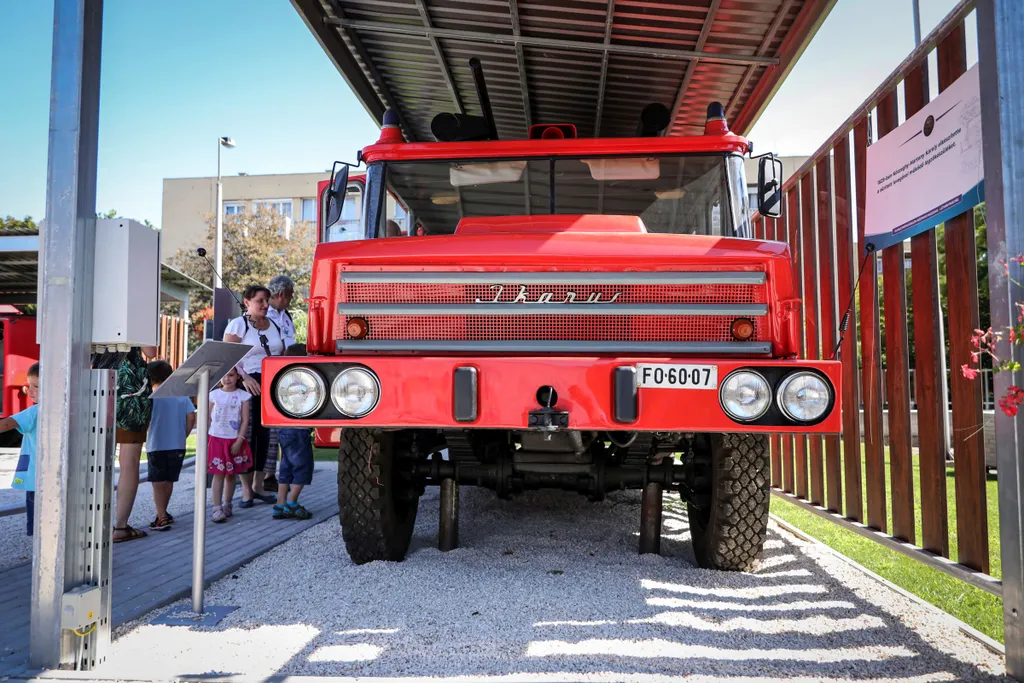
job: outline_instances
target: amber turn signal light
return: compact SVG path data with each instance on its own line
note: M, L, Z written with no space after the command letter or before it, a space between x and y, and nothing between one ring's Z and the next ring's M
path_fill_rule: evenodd
M736 340L743 341L749 340L753 336L754 330L754 326L751 320L744 318L739 318L734 320L731 326L731 331L732 335Z
M349 337L356 339L363 339L368 333L368 322L363 318L359 317L355 317L348 320L346 330Z

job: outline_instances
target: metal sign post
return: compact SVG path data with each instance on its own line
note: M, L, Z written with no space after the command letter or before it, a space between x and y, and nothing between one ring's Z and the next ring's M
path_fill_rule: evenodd
M207 340L152 394L153 399L180 396L197 396L197 428L193 555L192 606L193 615L186 617L167 615L153 623L169 625L214 625L236 607L208 607L204 604L206 509L206 472L208 463L209 394L211 385L220 380L253 346L245 344Z

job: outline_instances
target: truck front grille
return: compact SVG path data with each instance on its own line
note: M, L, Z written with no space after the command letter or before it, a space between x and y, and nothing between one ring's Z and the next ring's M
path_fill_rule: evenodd
M767 321L767 298L764 272L504 272L417 272L345 271L341 277L334 335L340 350L460 350L545 351L549 347L570 350L566 343L581 342L580 352L680 352L767 353L770 349ZM731 335L732 322L740 317L752 320L755 334L746 342L736 342ZM346 327L351 316L366 319L369 331L364 339L349 339Z

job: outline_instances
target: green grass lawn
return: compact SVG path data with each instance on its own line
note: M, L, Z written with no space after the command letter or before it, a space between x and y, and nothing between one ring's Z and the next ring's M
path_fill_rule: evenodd
M1003 643L1003 604L1001 599L819 517L779 498L772 496L771 513L904 589L920 597L998 641ZM1001 579L1001 567L997 488L996 477L990 476L987 482L988 528L992 575ZM957 540L954 475L951 467L946 473L950 557L955 560L957 556ZM917 454L913 464L916 530L918 544L921 537L920 475ZM887 449L885 472L889 528L891 532L891 513L888 502L891 491Z

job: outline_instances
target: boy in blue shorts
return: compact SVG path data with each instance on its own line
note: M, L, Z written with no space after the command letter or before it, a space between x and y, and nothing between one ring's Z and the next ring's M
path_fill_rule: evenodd
M273 519L289 519L306 520L312 518L312 513L297 502L303 487L311 483L313 468L313 455L311 439L311 430L307 428L279 428L277 437L281 452L279 467L277 502L273 509ZM293 344L286 350L285 355L294 356L306 356L306 348L304 344Z
M152 398L152 411L146 444L148 467L147 479L151 483L157 516L148 528L153 531L165 531L171 529L174 519L167 511L174 484L178 481L186 449L186 439L193 429L196 421L195 408L190 398L185 397ZM148 363L147 370L154 390L169 378L174 371L167 362L159 360Z
M34 508L36 444L39 382L39 363L34 363L27 372L27 393L33 405L22 411L0 421L0 433L16 429L23 435L22 445L11 488L25 491L26 500L25 505L26 513L27 535L32 537L34 530Z

